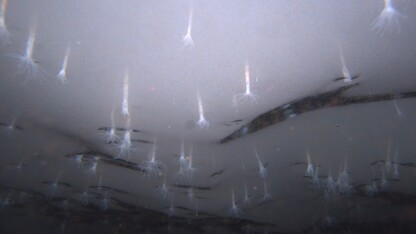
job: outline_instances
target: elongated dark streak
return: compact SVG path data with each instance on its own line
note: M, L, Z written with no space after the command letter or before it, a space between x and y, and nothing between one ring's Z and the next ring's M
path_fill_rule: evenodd
M176 187L186 189L190 189L190 188L198 190L210 190L213 188L204 186L199 186L183 185L173 185Z
M416 91L397 93L392 93L373 95L366 95L347 97L342 96L343 93L349 89L359 84L359 83L349 85L343 86L333 91L322 93L315 95L306 97L299 100L293 101L284 105L280 106L260 115L231 134L220 140L220 144L226 143L240 137L253 133L262 129L283 121L291 117L322 108L333 107L338 107L355 104L361 104L375 102L395 100L395 99L416 98Z
M333 103L337 101L341 94L352 87L358 85L358 83L349 85L343 86L333 91L322 93L315 95L306 97L299 100L293 101L284 105L280 106L260 115L251 121L221 140L220 141L221 144L226 143L235 139L255 132L272 125L281 122L294 115L298 115L307 112L329 106Z

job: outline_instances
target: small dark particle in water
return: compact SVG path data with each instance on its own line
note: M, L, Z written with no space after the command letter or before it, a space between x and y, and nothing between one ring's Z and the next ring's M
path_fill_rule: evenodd
M101 127L96 130L101 131L110 131L113 129L109 127Z
M125 131L123 132L127 131L136 132L142 132L140 130L132 129L120 128L116 128L117 131Z
M210 175L210 177L218 176L223 174L224 170L220 170L220 171L215 172Z
M102 153L103 152L91 151L85 151L87 152L74 153L65 155L65 157L70 158L74 158L79 155L82 155L82 163L85 165L91 164L91 161L94 162L98 160L101 162L106 164L124 168L133 170L135 171L144 172L143 170L138 164L134 163L121 159L114 159L114 157L108 154Z
M144 174L144 171L138 164L130 162L120 159L112 159L110 160L101 160L106 164L120 167L136 171L143 172Z
M176 187L186 189L204 190L206 191L208 190L212 190L212 188L210 187L199 186L183 185L173 185Z
M416 163L412 162L407 162L403 163L393 162L395 161L391 162L392 165L396 164L400 166L407 167L416 167ZM386 163L386 161L385 160L377 160L373 162L369 165L375 166L374 165L380 166L384 166Z
M291 165L308 165L308 163L304 162L296 162Z
M406 167L416 167L416 163L410 162L406 162L408 163L397 163L398 165Z
M378 160L371 163L372 166L377 165L384 165L385 161L386 160Z
M127 131L136 132L141 132L141 131L136 129L132 129L120 128L121 127L117 128L105 127L101 127L96 130L101 131L108 131L106 132L113 130L111 129L115 129L117 131L125 131L123 132Z
M338 124L336 124L335 127L339 128L341 126Z
M242 119L236 119L238 120L234 120L230 122L227 122L223 123L223 125L228 126L237 125L243 121Z
M295 162L290 165L291 166L299 165L303 165L307 166L309 164L306 162ZM318 165L313 165L313 168L319 168L322 166Z
M154 142L146 140L136 139L132 139L131 142L137 142L145 144L154 144Z

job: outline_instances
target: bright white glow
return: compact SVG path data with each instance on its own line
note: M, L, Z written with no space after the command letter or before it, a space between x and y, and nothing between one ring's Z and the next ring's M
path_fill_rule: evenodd
M10 124L2 123L0 125L1 126L5 128L5 130L10 131L18 130L22 130L22 128L21 127L16 125L16 123L17 119L15 118L13 118L12 122Z
M129 116L128 98L129 92L129 74L128 70L126 70L124 78L123 98L122 105L122 115L125 117Z
M175 178L176 184L185 184L190 182L189 174L184 170L187 169L182 167L182 166L180 166L178 171L176 172L174 176Z
M14 169L19 173L21 172L23 167L25 167L25 166L22 161L20 162L16 165Z
M398 11L397 12L393 5L392 0L384 0L384 7L381 13L375 18L371 24L371 29L375 31L381 35L382 37L386 32L391 34L394 30L395 31L400 34L401 28L399 18L404 18L403 14L402 16Z
M398 168L399 163L398 162L398 154L399 154L398 150L396 150L395 155L394 163L393 168L392 178L396 180L400 179L399 169Z
M84 191L84 192L81 193L80 198L81 204L86 206L87 204L88 206L89 201L88 196L89 196L87 191L87 187Z
M103 212L104 211L108 210L109 206L108 208L108 191L106 191L104 197L103 196L102 202L100 208Z
M243 208L248 208L250 204L251 199L249 195L248 196L248 191L246 183L244 186L244 193L243 204Z
M67 79L66 74L67 66L70 54L70 47L68 47L65 54L64 61L63 61L61 69L57 75L57 79L63 84L65 84L67 83Z
M346 63L344 57L343 52L340 46L339 48L339 54L342 66L343 81L346 83L352 82L352 78L350 73L346 65Z
M33 53L34 45L36 37L36 27L32 27L30 31L29 37L28 37L24 54L23 55L19 54L14 54L10 56L16 59L17 59L18 64L19 74L21 74L26 75L28 79L30 79L34 78L39 68L37 63L33 58Z
M256 148L255 151L255 155L258 162L259 170L259 176L263 179L265 179L267 176L267 170L264 165L261 161L258 154Z
M1 6L0 17L0 46L4 45L2 44L6 44L10 43L11 34L10 33L8 29L5 21L7 4L7 0L2 0Z
M7 7L7 0L2 0L1 7L0 5L1 9L1 12L0 12L4 18L5 16L5 15Z
M118 142L119 140L119 139L118 135L117 135L114 127L112 127L107 131L105 133L106 143L110 143L109 144Z
M270 202L272 200L272 196L271 195L268 191L266 181L263 181L264 189L264 194L262 198L260 199L259 204L262 204Z
M172 195L171 191L169 190L167 185L166 182L166 178L164 178L164 181L162 185L158 186L157 191L158 194L164 199L170 199Z
M36 30L37 29L33 28L30 30L30 34L27 41L25 52L24 56L28 58L32 58L36 34Z
M378 194L379 190L379 189L375 181L372 181L371 184L367 185L366 186L366 192L368 196L374 196Z
M97 188L100 190L104 189L102 187L103 174L100 174L100 176L98 182Z
M312 181L311 182L313 187L318 188L320 188L321 185L319 184L321 183L319 177L319 168L317 165L315 168L315 172L312 177Z
M396 162L393 166L393 170L392 177L395 181L396 180L400 179L400 175L398 167L398 165Z
M257 95L253 94L253 93L251 90L250 70L248 61L246 59L245 66L245 88L245 92L243 93L239 93L233 96L233 103L236 108L238 104L242 102L248 102L252 104L257 103Z
M156 153L156 144L154 144L152 149L150 153L149 154L149 158L148 160L143 162L142 165L142 167L146 176L151 177L158 177L162 175L162 174L161 170L164 165L159 161L155 159Z
M336 193L336 184L331 174L330 170L329 169L328 176L328 177L326 181L325 189L325 193L324 193L327 200L329 200L330 199L332 195Z
M130 159L130 151L132 150L131 133L131 129L130 131L131 125L131 121L130 116L128 116L126 122L126 131L124 132L124 136L121 142L117 146L117 150L118 148L119 152L115 157L115 159L121 159L129 161Z
M199 118L198 122L197 120L197 124L201 129L204 128L208 128L209 126L209 122L205 119L204 112L204 111L201 98L199 92L198 92L197 96L198 102Z
M192 187L190 187L187 192L187 196L188 198L191 203L193 202L195 198L194 191Z
M175 208L173 200L173 198L171 198L170 201L170 205L167 211L167 215L170 217L174 216L175 214Z
M381 179L380 186L382 189L386 189L388 186L388 182L387 178L385 174L385 172L382 168L381 171Z
M237 218L242 214L242 210L236 205L235 200L234 190L232 190L232 202L231 207L229 212L231 217L233 218Z
M386 175L390 175L392 170L392 162L390 157L391 145L391 141L390 139L388 143L387 156L386 160L384 164L386 173L388 174Z
M393 104L396 111L396 114L397 118L402 119L406 116L405 115L400 109L397 104L396 100L393 100Z
M347 160L345 160L344 167L343 171L339 173L336 184L337 186L338 192L342 194L349 194L352 192L351 179L347 171Z
M121 159L129 161L130 159L130 153L132 146L131 139L131 135L130 131L125 131L124 136L121 143L117 146L119 152L116 156L115 159Z
M95 160L88 169L88 171L87 171L90 176L95 176L96 174L98 164L99 158L97 157L96 156Z
M310 155L311 154L307 153L307 169L305 175L307 177L313 177L314 173L313 166L311 160Z
M1 201L0 207L6 207L10 205L13 205L14 202L12 197L13 193L14 192L10 191L7 196L3 201L2 203Z
M111 114L111 127L105 131L104 136L105 139L107 144L117 143L120 140L118 135L116 133L115 123L114 116L115 112L115 108L113 108Z
M188 23L187 32L185 36L184 36L182 40L184 47L192 47L194 44L191 34L192 27L193 15L193 8L191 5L189 12Z
M193 173L197 170L195 169L197 168L193 167L192 160L193 156L192 152L192 148L191 148L189 153L189 157L188 164L185 171L188 175L188 178L192 179L193 177Z
M11 167L11 171L13 171L13 173L21 174L20 173L22 172L23 168L27 167L25 166L27 165L23 163L23 159L18 163L11 163L6 165Z
M181 150L179 160L180 168L181 166L183 170L184 169L188 167L188 163L185 157L184 146L184 141L182 140L181 146Z
M49 193L52 198L54 198L58 189L59 181L60 178L62 174L62 171L60 171L58 175L55 180L55 181L52 182L49 187Z
M82 164L83 155L81 154L77 154L76 156L75 154L74 160L77 165L78 168L80 168Z

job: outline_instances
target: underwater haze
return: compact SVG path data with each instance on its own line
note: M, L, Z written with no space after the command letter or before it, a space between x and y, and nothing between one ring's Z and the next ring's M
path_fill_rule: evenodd
M0 233L393 233L409 233L416 232L416 83L416 0L329 1L279 0L221 0L123 0L81 0L61 1L39 0L1 0L0 33Z

